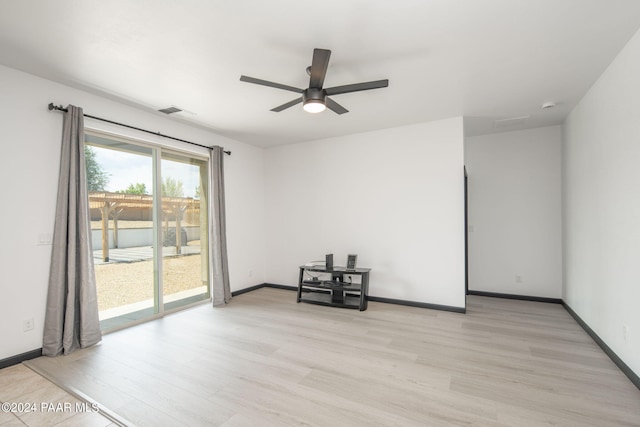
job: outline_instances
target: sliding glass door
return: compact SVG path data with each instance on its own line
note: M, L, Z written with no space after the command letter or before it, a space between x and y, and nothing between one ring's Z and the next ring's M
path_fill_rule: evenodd
M206 158L145 145L111 136L87 133L85 150L91 214L92 236L101 326L104 331L163 314L167 310L172 310L209 298L208 225L208 163Z
M162 235L163 239L162 262L162 280L163 298L165 309L171 309L209 298L208 244L208 212L207 207L208 181L208 162L181 154L163 151L161 164L162 176Z

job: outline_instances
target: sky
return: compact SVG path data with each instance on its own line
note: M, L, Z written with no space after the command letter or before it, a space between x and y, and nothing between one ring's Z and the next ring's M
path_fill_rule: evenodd
M92 146L96 160L110 178L104 190L112 192L125 190L131 184L144 183L148 193L152 194L152 157L104 148L97 146ZM162 178L170 177L183 183L184 197L196 197L195 191L199 184L199 170L198 166L163 159L161 163Z

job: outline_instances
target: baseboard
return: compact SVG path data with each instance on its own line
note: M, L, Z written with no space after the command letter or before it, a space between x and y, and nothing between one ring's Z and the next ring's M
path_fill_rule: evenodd
M617 355L580 317L566 302L562 301L562 305L566 310L596 343L609 357L639 390L640 388L640 377L627 365Z
M282 285L270 283L264 283L263 286L266 287L271 288L288 290L293 291L297 291L297 286Z
M232 297L233 297L267 287L270 288L282 289L286 290L297 291L297 287L293 286L283 285L268 283L264 283L256 285L250 287L231 292Z
M466 313L466 308L427 303L404 300L392 299L372 296L368 296L368 301L399 305L415 307L445 311L460 313Z
M232 292L231 295L233 297L262 288L266 285L263 283L261 284L260 284Z
M0 361L0 369L19 364L25 361L33 359L42 356L42 348L34 350L14 356L1 360Z
M525 295L511 294L499 293L480 291L469 290L467 295L482 296L509 299L529 301L538 302L550 303L561 304L563 303L562 299L543 297L529 296Z
M376 302L400 305L439 310L461 313L465 313L466 309L463 307L457 307L426 303L402 300L368 296L366 300ZM258 285L257 285L233 292L231 296L234 296L249 292L266 287L269 288L281 289L293 291L298 291L296 286L283 285L271 283L263 283Z

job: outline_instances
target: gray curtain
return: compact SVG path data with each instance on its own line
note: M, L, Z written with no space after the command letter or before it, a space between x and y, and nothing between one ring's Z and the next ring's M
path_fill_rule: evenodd
M216 146L211 149L210 160L212 173L211 175L212 197L212 212L210 224L210 231L212 247L212 298L214 306L224 305L228 303L231 298L226 239L226 224L225 201L223 159L224 156L223 147Z
M84 130L82 109L70 105L64 119L55 222L43 341L43 354L49 356L68 354L79 348L84 348L97 343L101 340L93 259L90 235L90 224L84 150Z

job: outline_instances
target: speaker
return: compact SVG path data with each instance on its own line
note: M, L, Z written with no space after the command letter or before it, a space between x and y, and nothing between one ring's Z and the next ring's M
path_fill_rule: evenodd
M356 254L349 254L348 256L347 265L347 269L350 270L356 270L357 256Z
M325 265L327 269L333 269L333 254L327 254L325 257Z

